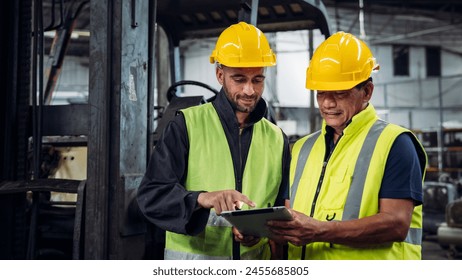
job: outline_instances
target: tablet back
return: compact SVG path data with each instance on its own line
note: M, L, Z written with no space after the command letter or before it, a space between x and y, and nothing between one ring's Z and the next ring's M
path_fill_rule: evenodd
M261 237L271 237L271 234L266 225L266 222L270 220L292 220L292 216L285 206L278 207L272 207L256 209L246 210L224 211L220 214L240 231L243 235L249 235Z

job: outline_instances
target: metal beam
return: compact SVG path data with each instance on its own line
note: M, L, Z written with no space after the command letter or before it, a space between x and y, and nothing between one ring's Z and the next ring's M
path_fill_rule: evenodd
M239 11L238 18L239 21L243 21L251 24L255 26L257 25L257 21L258 9L259 0L241 0L241 7Z
M434 33L443 32L458 28L462 26L462 22L457 24L453 24L436 27L417 31L412 32L408 33L395 35L380 39L371 40L370 43L373 45L386 43L395 42L400 40L407 39L414 37L426 35Z
M110 151L109 144L110 126L110 100L112 93L112 68L113 60L111 56L112 32L113 24L111 0L102 0L98 1L91 1L90 6L91 14L90 27L91 33L97 36L90 36L89 94L90 116L90 123L88 139L87 184L85 196L85 206L84 259L106 259L108 254L108 240L107 236L108 222L109 178L109 157Z
M152 1L143 1L104 0L91 2L90 77L89 103L90 107L90 126L88 138L88 153L85 220L84 259L140 259L144 252L143 235L144 237L144 223L129 218L129 206L146 168L147 130L148 55L149 49L148 43L149 29L154 27L149 24L149 6Z

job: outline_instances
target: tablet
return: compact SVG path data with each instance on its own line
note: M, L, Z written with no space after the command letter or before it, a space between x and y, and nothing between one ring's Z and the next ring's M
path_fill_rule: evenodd
M287 208L283 206L273 207L246 210L224 211L220 215L227 220L240 231L243 235L249 235L261 237L271 237L271 233L266 226L266 222L270 220L292 220L292 217L290 213Z

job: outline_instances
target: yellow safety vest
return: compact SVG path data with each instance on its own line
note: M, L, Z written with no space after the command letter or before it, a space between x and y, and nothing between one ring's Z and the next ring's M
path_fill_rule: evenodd
M235 189L236 185L234 167L227 139L218 115L212 104L208 103L203 105L189 108L182 111L185 117L189 141L189 151L187 177L185 183L186 189L190 191L213 191ZM242 179L242 193L249 197L259 207L265 206L269 203L273 205L277 196L282 178L282 161L284 141L281 129L264 118L253 125L252 139ZM166 244L165 259L232 259L232 249L233 237L231 225L223 218L219 216L211 209L207 225L204 231L195 237L171 232L166 232ZM251 247L240 246L241 259L269 259L271 255L267 238L262 238L259 243Z
M405 133L411 135L418 154L424 178L427 159L424 149L418 140L409 130L378 119L374 108L370 103L367 108L354 117L351 123L347 126L329 159L323 172L324 155L326 150L324 136L326 132L326 125L324 121L322 130L305 137L296 142L293 148L290 176L291 192L291 204L294 209L321 221L343 221L361 218L377 214L379 209L379 193L388 155L394 141L400 134ZM386 245L371 246L367 248L358 248L342 245L323 242L316 242L306 245L305 259L421 259L422 221L422 205L414 208L411 224L406 240ZM300 259L302 255L302 247L294 246L289 243L289 259Z

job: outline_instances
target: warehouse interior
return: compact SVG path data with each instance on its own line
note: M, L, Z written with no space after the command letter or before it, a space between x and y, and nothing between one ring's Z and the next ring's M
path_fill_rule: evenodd
M350 32L368 43L382 67L374 76L375 92L372 102L382 118L412 130L422 142L428 157L424 186L423 259L460 259L462 255L462 14L462 1L452 0L287 0L153 0L149 1L97 0L7 0L0 3L0 30L1 82L4 86L1 103L0 127L3 136L0 142L0 259L160 259L164 237L158 229L149 225L140 217L133 199L145 171L150 155L166 124L173 118L176 110L208 102L220 89L208 57L220 32L229 25L241 21L254 23L266 34L278 58L278 66L269 70L264 98L269 105L268 117L283 129L292 142L319 129L322 121L311 92L304 85L305 71L314 50L321 42L337 31Z

